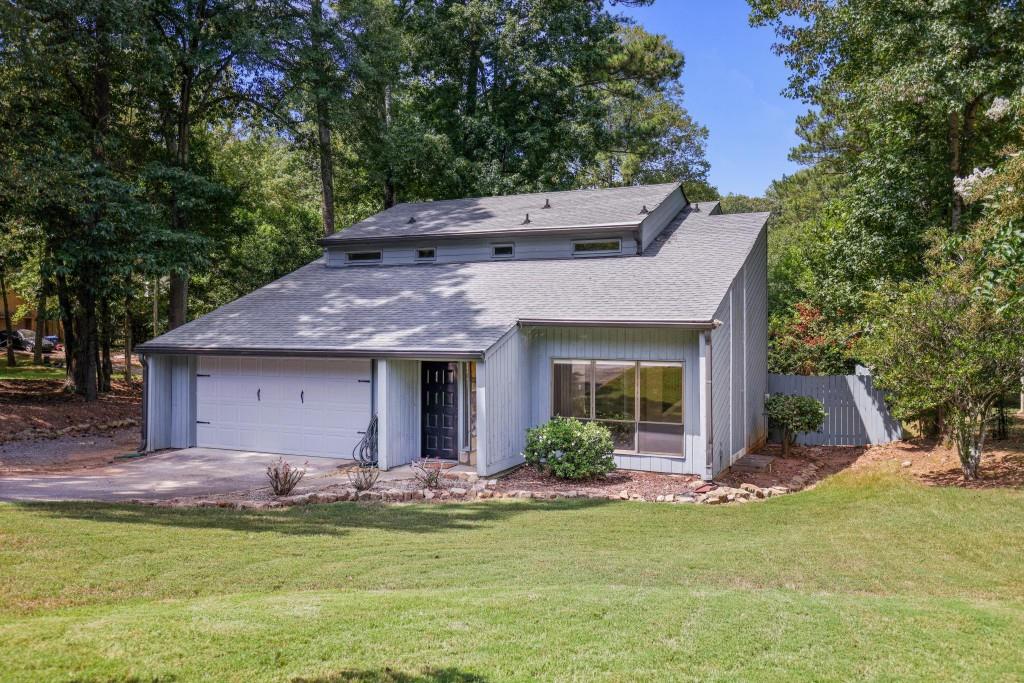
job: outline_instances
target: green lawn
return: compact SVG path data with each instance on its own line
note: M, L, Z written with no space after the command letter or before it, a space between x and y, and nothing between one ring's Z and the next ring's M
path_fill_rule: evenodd
M6 361L0 353L0 380L61 380L65 378L66 374L65 369L47 366L33 365L21 361L16 367L10 367L6 365Z
M745 506L694 507L596 501L491 501L471 504L380 507L340 504L258 513L215 509L183 510L92 504L0 505L0 679L16 681L287 681L722 680L1024 680L1024 491L928 489L889 476L846 474L812 491Z

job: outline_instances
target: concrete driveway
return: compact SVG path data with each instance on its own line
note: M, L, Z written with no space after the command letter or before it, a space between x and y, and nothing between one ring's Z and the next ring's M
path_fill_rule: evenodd
M191 448L125 460L98 468L51 474L24 474L0 475L0 501L39 501L88 500L112 502L139 499L154 500L190 496L200 496L267 487L266 466L281 456L255 452L243 452L204 448ZM294 465L306 465L306 480L336 470L338 466L350 462L346 460L299 456L283 456Z

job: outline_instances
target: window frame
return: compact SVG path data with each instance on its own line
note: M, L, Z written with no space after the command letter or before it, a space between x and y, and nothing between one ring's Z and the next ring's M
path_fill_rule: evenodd
M345 252L346 258L346 264L353 265L372 265L381 263L383 259L383 250L365 250L363 251L349 251ZM353 258L356 255L366 255L369 254L376 254L376 258L369 259Z
M415 249L415 261L421 263L430 263L436 261L436 247L423 247ZM430 256L422 256L420 253L430 251Z
M490 245L491 249L491 259L496 260L506 260L515 258L515 242L502 242L500 243L493 243ZM511 250L509 254L497 254L496 250L500 248L508 248Z
M574 418L583 421L612 422L633 425L633 438L634 448L630 450L616 448L613 453L623 455L647 455L660 457L686 459L685 443L686 409L686 378L685 361L680 360L648 361L608 358L552 358L550 365L550 416L556 416L556 405L555 364L588 364L589 416L584 418ZM643 366L654 367L669 367L678 368L680 375L680 384L681 414L679 422L641 420L641 370ZM632 420L614 420L597 418L596 408L597 400L597 366L600 363L624 365L632 365L634 377L634 414ZM661 453L654 451L640 449L640 429L643 424L658 425L668 425L680 428L679 444L679 453Z
M616 238L596 238L572 240L572 256L575 258L583 258L612 255L622 255L622 238L614 237ZM577 247L581 245L600 244L605 243L616 243L615 249L608 249L588 251L577 251Z

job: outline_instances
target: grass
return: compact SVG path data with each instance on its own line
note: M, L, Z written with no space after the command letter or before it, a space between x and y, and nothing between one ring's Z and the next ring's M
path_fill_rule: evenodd
M1024 669L1024 492L925 488L894 476L846 473L808 492L745 506L695 507L597 501L492 501L459 505L362 506L343 504L263 512L214 509L181 510L95 504L0 505L0 652L5 652L3 680L135 680L468 682L518 680L921 680L1022 680Z
M6 360L0 355L0 380L63 380L66 375L65 369L47 366L27 364L22 360L16 367L7 367Z

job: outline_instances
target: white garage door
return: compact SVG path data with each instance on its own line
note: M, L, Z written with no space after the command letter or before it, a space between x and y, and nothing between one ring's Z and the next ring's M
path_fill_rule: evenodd
M208 356L197 359L197 446L204 447L329 457L349 458L369 423L371 412L371 362L367 360L352 360Z

